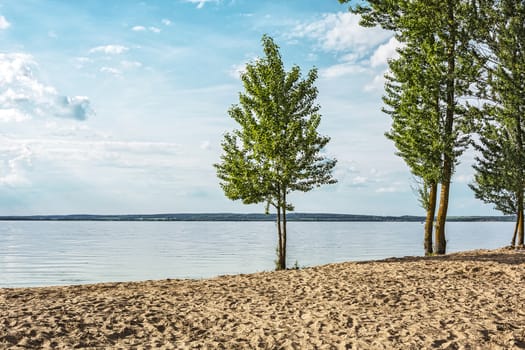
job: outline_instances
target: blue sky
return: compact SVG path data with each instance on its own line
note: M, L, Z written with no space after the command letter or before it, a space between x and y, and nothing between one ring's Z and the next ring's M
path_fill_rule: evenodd
M0 214L137 213L194 212L263 212L264 205L247 206L227 200L219 187L212 164L219 160L222 134L235 127L226 112L243 88L238 76L246 63L261 55L260 37L266 33L277 42L286 65L298 64L305 73L314 66L319 69L319 101L323 117L320 131L332 138L325 152L339 161L334 173L340 183L291 197L297 211L390 215L423 214L411 189L412 178L402 160L396 157L393 145L384 136L390 125L389 117L381 112L384 74L388 57L393 57L397 43L390 33L377 28L367 29L358 26L358 18L335 0L230 0L84 1L0 0L0 194ZM452 216L496 214L490 207L476 200L467 185L472 178L472 154L468 151L455 174L449 212Z

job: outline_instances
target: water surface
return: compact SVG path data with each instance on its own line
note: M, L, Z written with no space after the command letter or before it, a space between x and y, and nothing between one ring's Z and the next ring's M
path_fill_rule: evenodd
M7 221L0 224L0 287L37 286L79 284L114 281L130 281L172 278L205 278L225 274L249 273L274 269L276 234L276 223L268 222L77 222ZM412 222L289 222L288 265L310 266L336 262L379 259L423 254L423 224ZM485 248L498 248L510 243L514 224L510 222L447 223L448 252Z

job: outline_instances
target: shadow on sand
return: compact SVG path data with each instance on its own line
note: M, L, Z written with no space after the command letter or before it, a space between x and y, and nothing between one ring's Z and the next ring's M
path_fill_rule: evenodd
M416 257L410 256L399 258L389 258L377 261L379 263L383 262L387 263L396 262L400 263L407 262L434 261L450 261L473 262L492 262L511 265L516 265L525 264L525 249L515 249L510 247L506 247L495 250L476 250L437 256L426 256ZM358 264L366 263L368 262L358 262Z

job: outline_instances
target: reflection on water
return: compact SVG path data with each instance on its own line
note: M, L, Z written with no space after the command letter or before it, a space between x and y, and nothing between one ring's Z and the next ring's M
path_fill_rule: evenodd
M276 236L275 224L270 222L2 222L0 229L0 287L59 285L119 281L173 278L204 278L225 274L248 273L274 269ZM335 262L378 259L396 256L419 255L423 253L423 225L418 223L289 222L288 262L291 266L297 261L300 266L310 266ZM509 244L514 224L510 222L482 222L478 223L447 223L448 252L481 248L496 248Z

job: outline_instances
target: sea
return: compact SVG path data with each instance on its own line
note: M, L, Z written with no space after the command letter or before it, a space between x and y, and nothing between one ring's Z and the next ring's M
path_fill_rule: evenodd
M167 279L199 279L231 274L250 273L273 270L275 266L277 235L275 222L156 222L62 221L2 221L0 225L0 287L30 287ZM415 222L288 222L288 266L306 267L348 261L362 261L382 259L392 257L423 256L423 223ZM447 252L453 252L477 249L494 249L508 245L512 237L514 222L450 222L446 224Z

